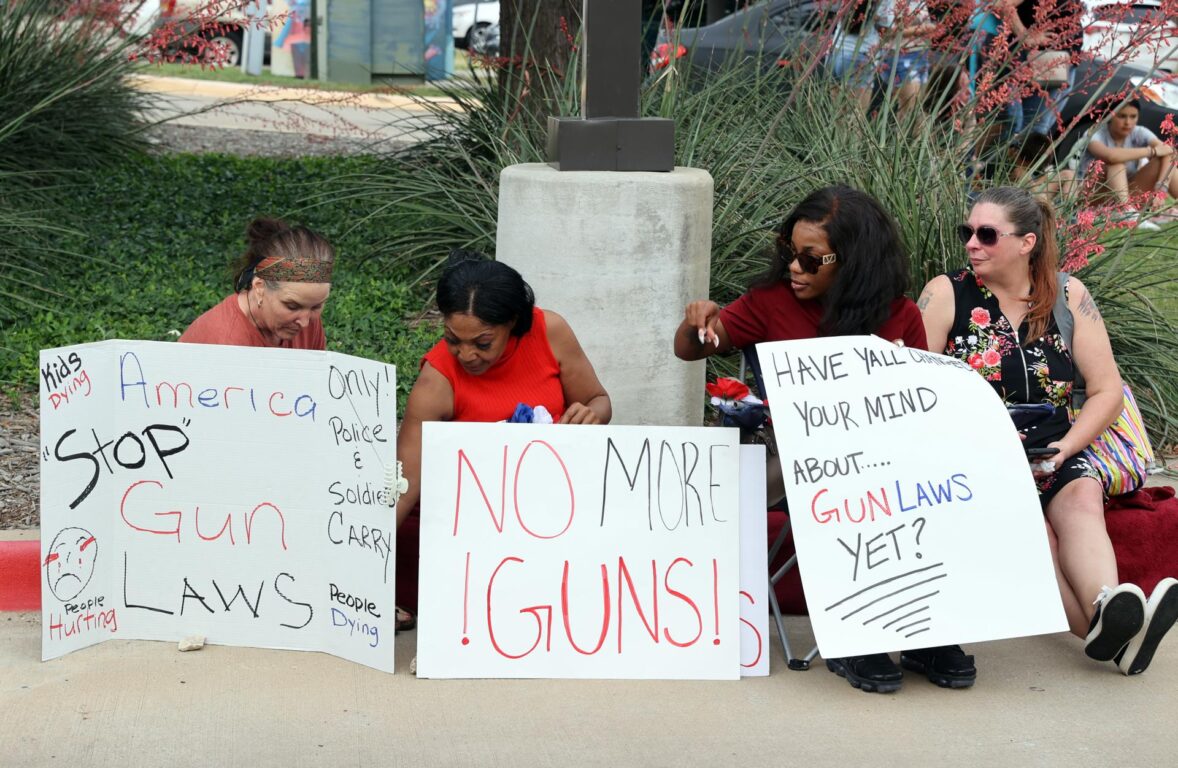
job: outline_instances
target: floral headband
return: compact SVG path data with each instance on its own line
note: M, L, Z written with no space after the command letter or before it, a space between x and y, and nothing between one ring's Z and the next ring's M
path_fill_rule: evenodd
M283 282L331 283L333 262L303 257L274 256L266 258L259 262L253 271L255 275L264 279Z

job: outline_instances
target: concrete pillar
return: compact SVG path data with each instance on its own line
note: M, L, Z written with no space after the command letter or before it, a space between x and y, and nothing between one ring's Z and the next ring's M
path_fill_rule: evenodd
M615 424L699 425L703 411L705 364L680 362L672 352L673 335L687 302L708 296L710 265L713 180L704 170L678 167L673 172L560 172L545 164L519 164L501 172L496 258L519 270L535 291L538 306L558 312L569 322L611 397Z

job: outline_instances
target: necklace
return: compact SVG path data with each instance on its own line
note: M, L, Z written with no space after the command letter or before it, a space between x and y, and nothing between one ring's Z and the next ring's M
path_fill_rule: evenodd
M251 303L247 292L244 296L247 312L252 322L267 346L276 347L281 345L281 339L276 343L272 343L266 332L260 325L254 316Z

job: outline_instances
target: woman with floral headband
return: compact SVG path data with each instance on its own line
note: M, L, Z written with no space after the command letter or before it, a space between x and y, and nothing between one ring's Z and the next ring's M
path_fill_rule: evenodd
M331 290L334 250L324 237L303 226L290 226L279 219L257 218L247 226L248 248L234 268L235 292L196 319L180 337L180 342L317 350L325 350L325 336L321 321L321 313ZM412 613L397 606L396 631L413 629L417 621Z
M292 227L278 219L256 218L247 227L248 248L234 270L235 292L196 319L180 337L180 342L321 350L325 349L325 338L320 315L330 292L334 250L324 237L302 226Z

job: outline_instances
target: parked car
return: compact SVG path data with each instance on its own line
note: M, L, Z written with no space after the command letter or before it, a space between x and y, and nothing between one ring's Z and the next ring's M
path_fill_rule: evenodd
M1178 113L1178 84L1168 75L1129 64L1122 64L1114 68L1107 62L1095 59L1076 66L1074 89L1061 110L1061 125L1068 125L1079 116L1076 127L1064 137L1057 154L1066 154L1074 143L1082 138L1094 121L1090 115L1105 113L1120 93L1131 93L1140 103L1139 124L1160 135L1160 127L1166 115Z
M1153 69L1168 72L1178 71L1178 20L1166 17L1159 0L1147 0L1143 2L1086 2L1083 18L1084 48L1099 58L1110 61L1122 55L1124 63L1148 70ZM1127 57L1121 52L1134 43L1139 44Z
M481 34L493 25L497 27L499 20L499 0L454 0L452 12L452 30L455 46L461 49L470 50Z
M241 64L244 41L244 34L249 18L244 9L244 3L226 3L224 12L214 17L208 15L209 0L161 0L157 25L172 25L180 40L186 42L182 46L194 54L196 46L192 45L192 41L201 38L224 54L215 60L227 67L235 67ZM269 31L266 35L265 62L269 61Z
M654 70L665 68L673 60L685 58L694 69L713 70L731 63L753 61L764 67L769 67L803 49L812 36L806 35L824 26L832 12L831 4L822 0L768 0L728 15L710 25L695 27L679 27L676 41L669 36L665 26L661 29L651 57L650 68Z
M500 55L500 24L495 24L473 30L469 46L469 51L483 56L496 57Z
M126 0L122 5L123 15L123 31L129 36L135 38L141 38L149 34L156 27L160 13L160 0Z

